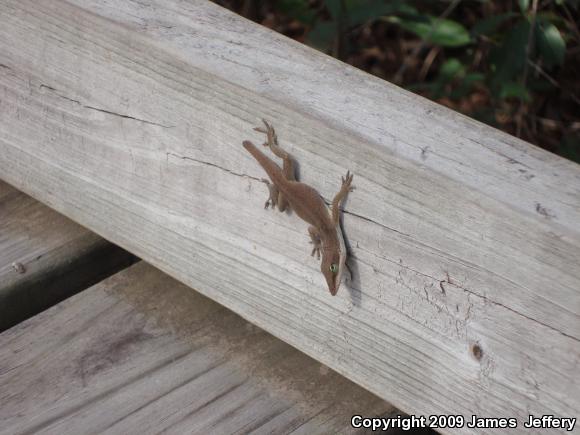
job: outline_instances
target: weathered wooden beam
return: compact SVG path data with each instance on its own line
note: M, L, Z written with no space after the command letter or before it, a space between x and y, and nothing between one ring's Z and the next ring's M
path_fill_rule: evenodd
M80 0L42 2L0 0L0 177L132 252L411 413L504 416L527 420L529 414L579 415L580 381L576 375L580 352L580 169L577 165L413 95L262 28L204 1L130 1L117 3ZM266 189L258 180L265 174L241 146L242 139L262 140L252 129L263 116L275 124L280 139L300 164L300 177L330 199L347 169L354 171L356 188L346 204L344 227L352 252L353 282L333 298L328 294L316 262L309 255L305 224L295 216L263 211Z
M242 319L235 314L146 264L141 262L0 335L0 434L49 433L67 434L96 433L169 433L214 434L251 433L353 434L362 432L350 426L351 415L384 416L397 412L392 406L314 360Z
M137 261L133 255L107 241L5 183L0 180L0 332L113 274Z

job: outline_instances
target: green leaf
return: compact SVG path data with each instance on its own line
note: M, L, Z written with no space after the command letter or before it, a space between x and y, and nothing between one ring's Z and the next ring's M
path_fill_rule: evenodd
M437 99L448 94L450 88L448 85L455 80L456 77L462 77L465 73L465 67L457 58L450 58L443 63L439 69L437 78L433 82L430 90L432 99Z
M475 83L485 81L485 75L480 73L466 73L467 67L457 59L450 58L440 67L438 77L434 81L431 90L432 98L438 98L445 95L454 99L459 99L471 92ZM452 84L452 86L447 85Z
M474 36L485 35L489 35L493 34L500 25L505 21L517 15L512 12L493 16L479 21L475 24L471 30L471 32Z
M517 98L525 102L531 102L531 97L527 89L520 83L511 82L507 82L502 84L500 92L499 97L503 99L512 98Z
M404 18L393 16L387 18L388 21L399 25L405 29L434 44L446 47L456 47L465 45L471 42L469 33L464 26L457 22L452 20L446 19L441 20L433 16L426 15L422 16L415 16Z
M559 15L552 11L546 11L537 14L537 19L540 20L547 21L553 24L559 28L564 28L567 26L567 22L563 15Z
M476 83L485 81L485 75L480 73L469 73L464 76L462 81L458 87L451 92L450 96L454 99L459 99L470 93Z
M526 61L526 49L528 42L530 28L530 24L527 19L520 19L512 28L505 37L500 46L493 49L490 54L490 61L492 65L493 75L491 83L492 92L497 95L502 84L509 81L517 81L516 78L519 78L523 71Z
M536 42L539 55L542 57L544 66L549 69L557 65L563 65L566 48L565 42L556 26L549 22L544 20L538 20L536 27Z
M477 82L481 82L485 81L485 75L482 73L468 73L470 74L466 74L463 81L469 84L473 84Z
M347 2L347 10L348 24L351 26L355 26L363 24L370 21L373 21L385 15L397 13L400 9L402 4L402 0L392 1L386 3L382 0L364 0L352 1Z
M417 9L413 6L404 1L400 3L399 8L399 15L404 16L402 15L408 16L419 15L419 13Z
M580 1L578 0L556 0L556 4L560 6L564 4L564 3L568 3L567 4L575 9L580 5Z
M439 72L439 76L445 80L445 81L449 81L453 79L457 75L464 72L464 67L462 63L458 59L454 58L450 58L441 66Z
M529 7L529 0L518 0L518 3L521 11L525 14L527 11Z

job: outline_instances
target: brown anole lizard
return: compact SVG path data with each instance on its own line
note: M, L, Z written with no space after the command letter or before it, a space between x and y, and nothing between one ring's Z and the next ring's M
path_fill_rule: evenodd
M266 202L266 209L271 203L282 211L288 206L302 219L310 225L308 231L314 246L311 255L316 254L319 260L322 252L321 270L326 280L329 290L333 296L337 293L346 268L347 253L340 222L340 206L348 193L355 188L351 186L353 175L348 172L342 179L341 188L334 198L330 210L316 189L295 180L292 159L278 144L274 129L267 122L263 121L267 129L254 129L267 135L267 142L263 145L269 147L275 155L283 159L283 170L261 151L250 141L244 141L243 145L266 171L273 184L267 182L271 196Z

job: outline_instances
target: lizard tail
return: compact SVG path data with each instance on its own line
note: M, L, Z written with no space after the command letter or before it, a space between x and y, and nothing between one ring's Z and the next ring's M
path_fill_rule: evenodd
M256 147L252 142L245 140L247 141L243 141L243 146L258 162L264 169L274 184L279 186L284 185L287 180L285 179L281 168Z

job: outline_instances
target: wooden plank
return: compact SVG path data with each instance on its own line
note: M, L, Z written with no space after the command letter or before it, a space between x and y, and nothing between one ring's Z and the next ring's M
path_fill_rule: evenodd
M130 28L132 33L152 39L163 48L187 59L187 64L268 98L276 109L281 105L323 122L339 133L324 140L323 131L317 132L317 124L310 128L295 117L278 116L277 124L295 130L292 138L287 135L284 141L302 148L305 142L330 142L331 151L320 149L318 153L326 160L335 146L343 147L342 133L355 137L353 143L368 142L431 171L441 174L529 214L540 215L577 230L580 217L578 202L580 183L577 165L507 134L503 133L356 69L236 15L209 2L197 0L135 0L124 2L103 2L96 0L70 0L72 4ZM152 116L171 125L171 114L153 109L153 105L149 109ZM313 179L323 180L328 176L306 166L305 169ZM261 110L260 115L275 116L266 110ZM340 161L341 153L331 161ZM232 100L240 100L234 92ZM245 134L235 129L235 135Z
M12 329L0 334L0 434L52 433L61 435L87 433L112 434L143 433L216 433L295 434L360 433L349 425L353 414L382 415L395 413L393 407L324 366L242 319L237 315L177 282L147 264L141 262Z
M0 180L0 332L118 271L134 262L134 256L91 232L5 183Z
M578 166L405 92L272 33L206 2L154 1L101 2L82 0L42 2L1 0L0 16L0 96L0 176L70 217L129 250L410 413L505 416L527 421L529 413L569 416L580 414L580 381L576 375L580 353L580 171ZM300 163L300 177L331 199L344 172L354 170L356 189L346 204L344 227L352 249L353 282L332 299L326 290L317 264L309 256L305 224L294 217L263 211L265 188L258 180L265 174L241 146L242 139L262 140L252 129L263 116L273 122L283 143Z

